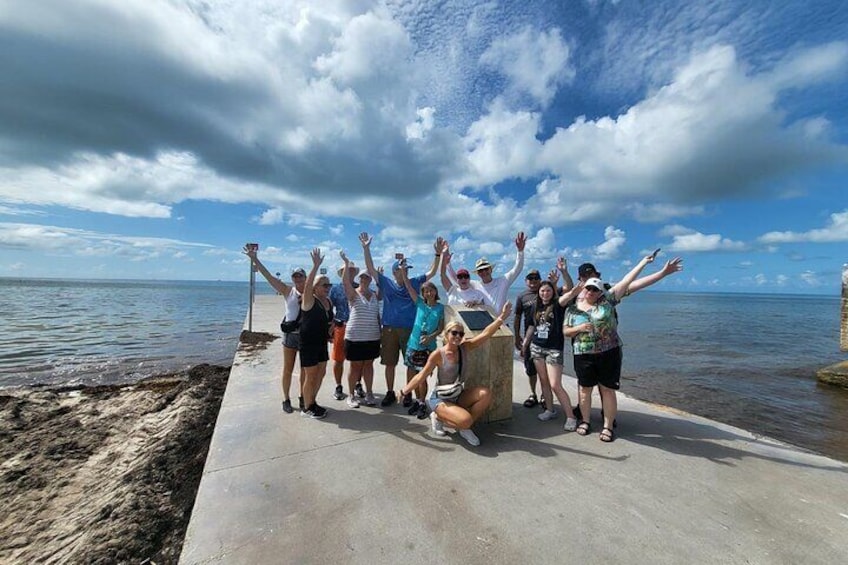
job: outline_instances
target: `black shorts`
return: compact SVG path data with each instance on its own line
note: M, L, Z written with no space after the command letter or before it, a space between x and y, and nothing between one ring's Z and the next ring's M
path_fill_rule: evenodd
M380 340L360 342L355 342L345 339L344 346L345 358L349 361L357 362L360 361L372 361L378 357L380 353Z
M326 339L308 340L304 340L301 334L300 347L299 354L300 352L301 367L310 367L315 366L322 362L326 362L329 360L328 343Z
M599 384L609 389L618 390L620 386L620 379L622 360L621 346L598 354L578 354L573 356L575 372L577 376L579 387L593 387Z

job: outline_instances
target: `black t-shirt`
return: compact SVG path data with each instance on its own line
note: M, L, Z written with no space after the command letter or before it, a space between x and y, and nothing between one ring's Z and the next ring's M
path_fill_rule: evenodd
M329 310L326 310L320 301L316 298L311 309L306 311L301 310L301 319L300 338L302 343L310 342L319 343L328 339L329 334L333 317L333 308L331 302Z
M554 299L553 303L543 308L538 318L535 303L532 309L532 319L536 329L531 342L543 348L554 349L562 349L564 345L564 339L562 329L564 319L565 307L559 305L558 301Z
M537 297L537 293L528 289L518 296L516 299L514 310L518 314L523 318L524 328L526 331L526 328L533 325L533 310ZM521 328L514 328L515 335L523 337L523 332L520 332Z

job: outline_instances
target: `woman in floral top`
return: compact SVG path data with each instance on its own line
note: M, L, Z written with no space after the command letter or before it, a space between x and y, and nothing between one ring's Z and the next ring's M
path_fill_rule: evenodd
M591 412L591 394L594 387L598 385L603 407L603 429L599 435L600 441L609 442L614 440L613 424L617 413L616 391L620 388L620 379L622 355L621 342L617 330L617 319L615 307L626 294L630 285L644 268L655 259L655 253L644 258L619 282L607 290L604 282L598 278L591 278L578 284L575 288L585 288L578 300L567 308L563 325L564 336L572 339L574 366L578 380L580 413L584 419L577 426L577 434L586 436L590 431L589 416Z

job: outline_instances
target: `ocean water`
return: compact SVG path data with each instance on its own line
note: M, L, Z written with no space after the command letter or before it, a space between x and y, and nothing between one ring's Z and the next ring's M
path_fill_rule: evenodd
M839 351L839 297L737 294L691 294L644 291L626 299L619 307L620 331L625 344L622 393L692 412L848 461L848 390L817 383L814 371L848 357ZM128 382L147 376L180 370L203 362L228 365L232 360L248 307L249 291L247 282L26 280L0 278L0 387L39 384L106 384ZM273 292L264 281L257 282L257 293ZM574 374L567 359L565 373Z

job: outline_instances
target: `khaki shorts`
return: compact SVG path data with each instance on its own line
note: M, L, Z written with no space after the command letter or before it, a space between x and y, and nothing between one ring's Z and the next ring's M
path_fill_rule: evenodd
M346 360L345 351L345 344L346 324L339 325L334 320L333 325L333 342L331 359L336 362L343 362Z
M411 328L401 328L384 326L381 331L381 338L380 342L381 348L381 364L388 366L396 366L400 360L401 352L405 355L408 339L411 332Z

